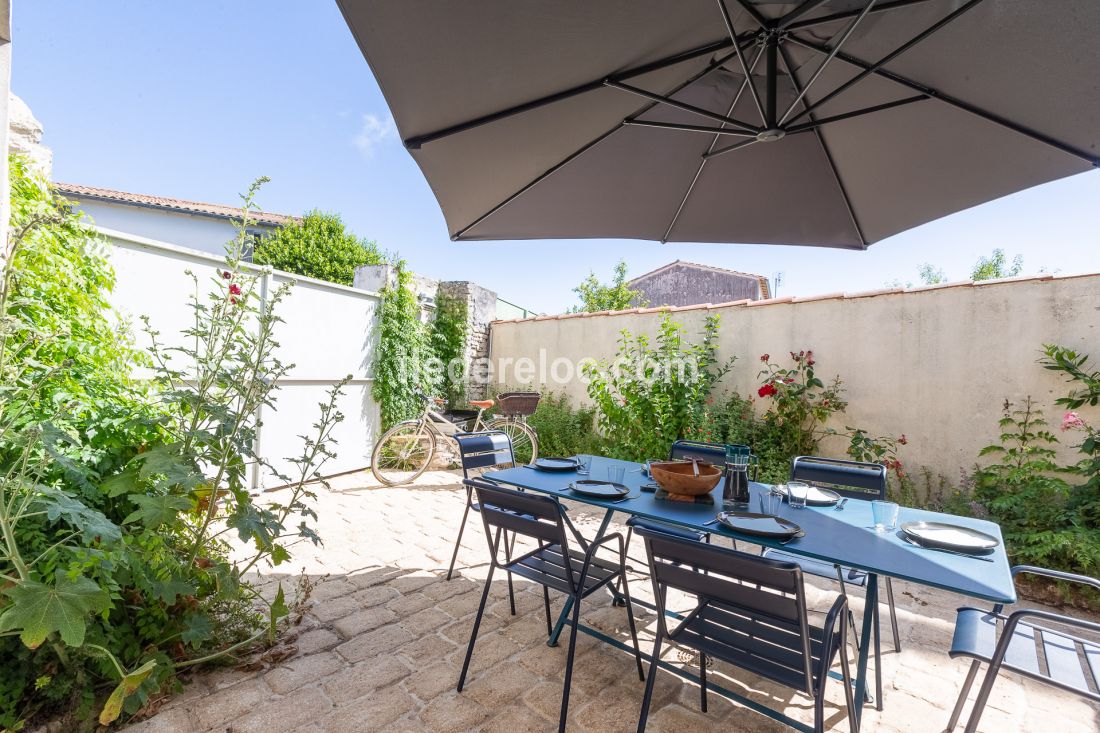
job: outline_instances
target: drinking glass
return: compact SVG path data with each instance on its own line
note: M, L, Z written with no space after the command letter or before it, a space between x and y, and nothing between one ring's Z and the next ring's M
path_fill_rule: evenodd
M801 509L806 507L808 493L810 488L808 483L797 481L790 481L787 485L788 502L792 509Z
M579 464L576 472L580 475L589 475L591 470L592 456L588 455L577 456Z
M880 500L871 501L874 524L874 528L876 532L883 533L894 530L897 526L900 510L898 503Z
M780 485L770 490L761 493L759 497L761 513L767 515L774 516L778 516L781 508L783 495L781 492Z
M622 484L625 476L625 468L622 466L611 465L606 467L606 473L607 481L611 483Z

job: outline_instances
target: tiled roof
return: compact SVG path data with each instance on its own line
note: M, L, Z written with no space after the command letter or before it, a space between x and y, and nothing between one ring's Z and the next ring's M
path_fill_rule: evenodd
M633 278L627 285L631 285L644 278L652 276L676 265L738 276L758 280L760 284L761 299L766 299L770 298L770 287L768 279L764 276L707 265L684 261L678 259L656 269Z
M57 193L63 196L91 199L113 203L127 204L224 219L239 220L242 216L242 209L236 207L119 191L75 184L55 182L54 187ZM290 222L301 221L300 217L264 212L253 211L250 215L252 219L261 224L280 226Z
M1004 284L1027 282L1043 282L1087 277L1100 279L1100 273L1083 273L1079 274L1056 275L1044 274L980 281L965 280L934 285L908 288L889 288L851 293L837 292L806 296L786 296L754 301L747 299L723 303L711 303L682 306L666 306L639 308L614 311L585 312L538 316L533 318L498 320L492 323L512 323L516 322L556 320L662 312L675 312L699 310L711 310L736 306L755 307L783 304L793 304L829 300L849 300L874 297L900 295L908 296L929 291L963 287L986 287Z

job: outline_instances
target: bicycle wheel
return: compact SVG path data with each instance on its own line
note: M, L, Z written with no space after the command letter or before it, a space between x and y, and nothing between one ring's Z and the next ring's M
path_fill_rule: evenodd
M507 418L497 418L490 421L485 427L490 430L499 430L506 433L512 441L513 456L517 465L529 464L538 457L538 445L537 436L534 430L524 422Z
M383 434L376 444L372 453L371 470L377 480L388 486L412 482L427 469L435 452L436 442L434 433L421 421L398 424Z

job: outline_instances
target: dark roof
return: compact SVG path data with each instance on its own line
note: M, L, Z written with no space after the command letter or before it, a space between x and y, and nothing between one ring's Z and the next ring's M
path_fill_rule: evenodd
M58 182L54 182L54 190L63 196L97 200L112 203L138 206L223 219L241 220L243 213L241 208L224 205L205 203L165 197L123 192L109 189ZM266 212L252 211L249 216L260 225L279 226L289 223L301 221L300 217Z
M770 299L770 286L768 280L765 276L696 263L684 261L678 259L654 270L635 277L627 285L632 286L642 280L656 275L676 266L732 275L744 278L756 279L760 285L760 299Z

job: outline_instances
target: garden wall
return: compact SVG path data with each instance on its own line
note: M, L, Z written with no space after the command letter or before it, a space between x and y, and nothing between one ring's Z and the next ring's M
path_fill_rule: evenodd
M709 313L721 316L720 358L736 355L738 361L720 388L755 396L760 355L770 353L775 361L789 366L787 351L813 349L819 376L827 381L836 373L845 381L849 406L831 425L861 427L877 435L906 435L910 442L898 455L910 468L922 466L955 482L961 470L972 468L980 449L996 440L1003 401L1034 397L1055 427L1063 412L1052 403L1068 390L1057 375L1036 364L1043 343L1055 343L1092 355L1094 364L1100 364L1100 275L1049 276L846 294L835 294L670 309L694 337ZM613 358L620 330L654 334L662 309L639 309L622 312L549 316L492 324L491 357L498 385L528 385L565 393L578 403L587 401L584 383L570 367L585 358ZM1062 459L1073 460L1075 434L1058 435L1064 440ZM1100 422L1100 410L1081 412L1089 421ZM842 455L844 446L826 446L830 453Z
M346 418L334 431L337 457L324 465L326 475L361 468L370 463L370 452L379 427L378 408L370 393L370 371L376 339L373 326L378 298L375 293L254 266L254 270L266 273L266 293L291 280L295 287L277 312L286 322L278 325L279 359L295 366L283 381L274 410L264 407L258 452L284 473L293 476L294 466L285 459L301 454L301 436L310 433L329 388L347 375L353 375L338 406ZM223 258L99 227L113 245L109 256L118 278L111 301L124 317L130 317L139 346L147 345L139 317L148 316L154 329L161 331L159 339L168 346L178 345L182 330L189 325L192 312L187 303L195 288L187 270L197 275L201 294L205 294L217 268L225 266ZM283 483L276 476L254 474L253 487L272 487Z

